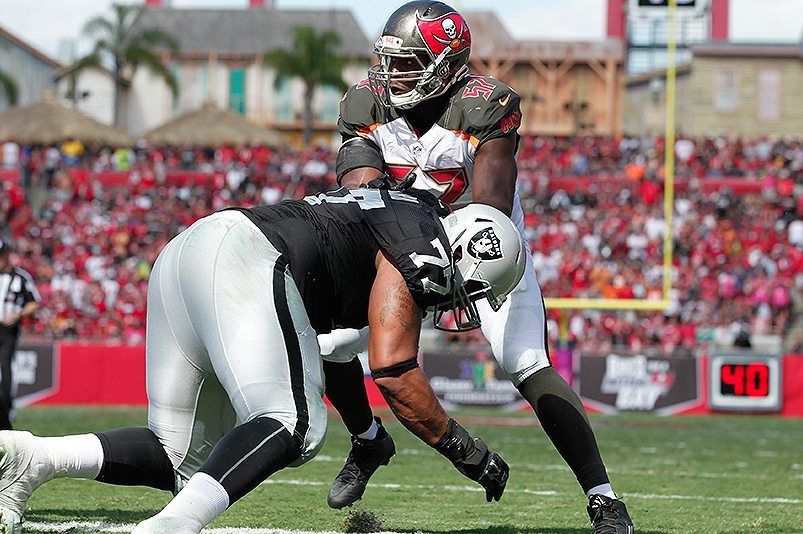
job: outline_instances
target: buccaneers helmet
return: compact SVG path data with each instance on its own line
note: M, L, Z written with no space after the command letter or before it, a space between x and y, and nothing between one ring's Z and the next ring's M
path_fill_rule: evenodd
M498 209L483 204L470 204L441 219L450 244L454 263L454 282L451 300L436 307L434 317L435 327L442 330L464 331L480 327L480 318L475 302L485 297L493 311L499 310L509 293L516 287L523 276L526 264L527 247L521 235L511 220ZM446 312L453 312L456 327L447 328L444 321Z
M380 36L375 43L373 50L381 62L369 68L368 77L375 96L382 105L401 109L409 109L426 99L439 96L468 72L468 62L471 45L471 35L465 19L452 8L441 2L425 0L416 0L403 5L389 17Z

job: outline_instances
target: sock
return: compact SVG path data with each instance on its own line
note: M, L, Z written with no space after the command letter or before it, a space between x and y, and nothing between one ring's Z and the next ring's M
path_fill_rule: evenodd
M189 480L184 487L164 508L158 515L176 516L184 519L198 526L198 531L210 523L219 515L225 511L229 505L229 497L222 485L206 473L197 472Z
M613 499L617 499L617 495L613 492L611 484L607 483L598 485L588 490L586 494L589 498L595 494L600 494Z
M301 440L296 441L291 433L277 420L264 416L253 419L234 428L225 434L213 448L206 462L200 467L199 472L207 474L223 488L227 495L229 504L234 503L275 472L286 467L299 458L302 452ZM186 485L179 495L187 489Z
M356 436L363 432L373 424L373 414L370 407L364 383L364 372L359 359L355 358L349 362L339 363L324 361L323 366L326 384L326 396L340 415L346 427L351 434Z
M523 381L517 388L533 408L544 430L559 453L573 471L584 492L588 492L599 485L610 484L593 432L582 404L577 395L553 367L547 367L535 373Z
M379 427L376 420L372 420L371 425L365 432L356 435L356 437L365 440L371 440L375 439L378 433Z
M99 439L94 433L59 437L46 437L38 438L50 457L55 469L56 477L95 479L100 472L104 458L103 448Z

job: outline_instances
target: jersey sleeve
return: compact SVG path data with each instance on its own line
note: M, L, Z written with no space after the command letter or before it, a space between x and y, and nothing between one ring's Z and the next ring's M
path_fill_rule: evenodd
M442 302L451 294L453 281L452 258L448 240L438 217L440 208L433 204L423 200L419 201L416 195L409 195L405 193L382 191L383 195L391 199L386 205L392 209L374 215L371 227L379 247L389 255L405 281L406 285L417 305L424 310Z
M351 86L342 98L339 108L338 129L343 142L358 136L366 137L378 126L380 114L368 80L364 80Z
M463 79L455 95L456 103L462 111L460 115L460 129L478 140L479 145L489 140L505 136L512 132L517 132L522 119L520 106L521 98L512 88L501 82L491 78L475 76Z

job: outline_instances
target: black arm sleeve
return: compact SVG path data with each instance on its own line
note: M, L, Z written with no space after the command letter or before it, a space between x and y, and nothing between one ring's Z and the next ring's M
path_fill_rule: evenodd
M338 152L336 162L336 172L338 185L345 174L354 169L364 167L371 167L383 172L385 167L384 161L379 148L373 141L360 137L354 137L345 141L341 146Z

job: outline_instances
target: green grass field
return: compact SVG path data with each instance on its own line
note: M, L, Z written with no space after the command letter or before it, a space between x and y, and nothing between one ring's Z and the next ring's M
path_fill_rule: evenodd
M571 474L530 413L511 415L504 425L483 418L499 412L474 411L453 413L472 433L483 437L512 467L506 493L499 503L486 504L481 488L458 474L445 459L415 439L388 414L381 414L397 444L397 455L388 467L379 469L363 499L349 511L330 510L326 504L328 486L348 452L348 439L340 420L331 419L326 444L318 457L300 468L281 471L227 511L210 526L217 532L276 533L288 531L337 532L353 529L358 512L369 511L379 518L383 531L500 534L578 534L590 532L583 495ZM592 419L614 487L626 501L638 533L803 533L803 421L763 416L733 416L660 418L647 415L597 416ZM28 504L26 530L33 532L126 532L137 522L159 510L171 496L152 489L115 487L90 481L58 479L40 488ZM144 424L145 410L122 408L27 408L19 410L16 426L41 435L57 435Z

